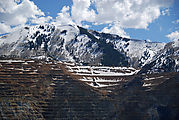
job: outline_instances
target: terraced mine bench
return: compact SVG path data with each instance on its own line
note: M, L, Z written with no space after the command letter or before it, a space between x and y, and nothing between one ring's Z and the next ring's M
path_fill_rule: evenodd
M38 64L42 62L39 62L31 60L13 59L9 59L5 60L0 60L0 91L1 89L0 97L0 119L45 119L43 115L42 116L43 109L42 109L45 103L47 107L47 103L43 102L47 99L50 99L52 93L54 88L50 86L50 85L53 80L46 76L49 76L48 72L50 71L50 67L44 71L42 69L46 68L46 64Z

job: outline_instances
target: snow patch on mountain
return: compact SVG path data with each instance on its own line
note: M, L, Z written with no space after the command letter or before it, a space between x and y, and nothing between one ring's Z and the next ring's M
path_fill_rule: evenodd
M152 60L155 55L162 49L163 49L166 44L167 43L152 42L145 40L139 40L131 39L120 37L117 35L103 33L99 33L95 31L89 30L89 32L93 34L96 37L103 40L107 43L109 43L109 42L113 44L115 49L126 54L130 59L130 63L134 66L139 67L143 66Z
M162 50L157 54L156 54L150 62L143 67L140 73L145 73L150 74L154 73L167 72L179 72L179 47L175 47L176 45L176 43L175 42L171 42L167 44L166 45L163 50Z
M151 61L154 56L155 55L156 55L158 51L162 49L164 47L165 43L153 43L145 41L133 40L132 39L128 41L126 41L122 39L120 42L120 40L116 41L113 42L115 43L113 43L118 50L121 51L123 47L124 52L130 57L133 62L134 62L138 61L141 67L142 66L143 66L150 61ZM137 59L139 60L136 60Z
M19 29L15 31L14 31L10 34L5 35L0 37L0 45L4 44L15 43L13 42L18 42L18 40L20 40L24 39L26 34L28 34L28 31L23 29L22 27L21 29Z
M173 45L173 47L179 47L179 39L177 40L178 39L174 40Z

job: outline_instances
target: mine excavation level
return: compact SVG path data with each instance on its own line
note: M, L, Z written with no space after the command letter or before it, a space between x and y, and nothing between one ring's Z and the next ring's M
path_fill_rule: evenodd
M176 113L179 111L179 105L178 101L179 96L178 92L179 86L179 73L167 73L138 75L139 70L128 67L115 67L93 66L80 66L69 63L50 60L49 61L25 59L14 59L0 58L0 119L5 120L49 120L53 119L58 120L116 120L119 118L122 120L134 118L139 120L151 118L154 113L158 112L160 118L167 118L171 112L170 109ZM177 116L171 116L174 118Z

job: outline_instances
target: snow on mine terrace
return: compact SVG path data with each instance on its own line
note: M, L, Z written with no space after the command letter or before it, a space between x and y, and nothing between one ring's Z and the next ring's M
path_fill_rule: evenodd
M96 66L68 66L67 64L67 67L68 71L76 75L89 76L130 76L135 74L140 70L137 70L131 67L112 67Z
M0 60L0 62L6 62L4 63L8 62L7 63L17 62L21 62L22 63L26 61L20 60L14 60L10 59L8 60Z
M140 70L137 70L131 67L116 67L98 66L75 66L71 64L66 64L66 67L68 71L74 75L81 76L78 80L85 82L88 85L92 87L97 88L109 87L119 85L120 80L121 81L124 81L123 77L131 76L137 73ZM111 78L108 78L109 77Z

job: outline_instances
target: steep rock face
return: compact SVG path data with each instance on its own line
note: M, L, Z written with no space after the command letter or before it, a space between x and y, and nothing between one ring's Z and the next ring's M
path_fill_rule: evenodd
M141 73L147 73L151 74L151 73L168 72L179 72L179 46L178 41L174 41L176 42L171 42L167 44L166 45L164 49L159 52L160 53L156 55L150 63L145 65L140 72Z
M138 67L142 67L143 66L147 63L152 60L152 59L160 50L164 48L165 44L166 43L151 42L144 40L139 40L124 38L120 37L117 35L103 33L99 33L95 31L91 31L91 29L89 32L96 36L98 38L102 40L107 43L109 43L109 42L113 44L114 48L115 49L123 53L130 58L130 62L132 66Z
M95 31L91 31L78 26L66 25L59 26L55 26L50 24L45 24L43 25L38 25L29 27L25 27L18 30L14 32L0 38L0 55L14 55L19 56L25 58L43 58L46 56L51 57L55 59L63 61L63 60L85 64L97 65L120 66L127 66L142 67L153 58L153 56L157 54L159 50L163 48L165 44L163 43L154 43L140 40L136 40L124 38L114 35L102 33L99 33Z
M80 34L86 34L88 37L99 45L99 48L102 52L101 64L104 65L110 66L111 65L116 66L114 65L121 66L130 66L130 63L128 62L129 58L125 55L126 54L120 51L116 51L118 50L114 49L114 45L109 42L107 43L102 39L96 37L92 34L86 29L79 27L80 31Z

